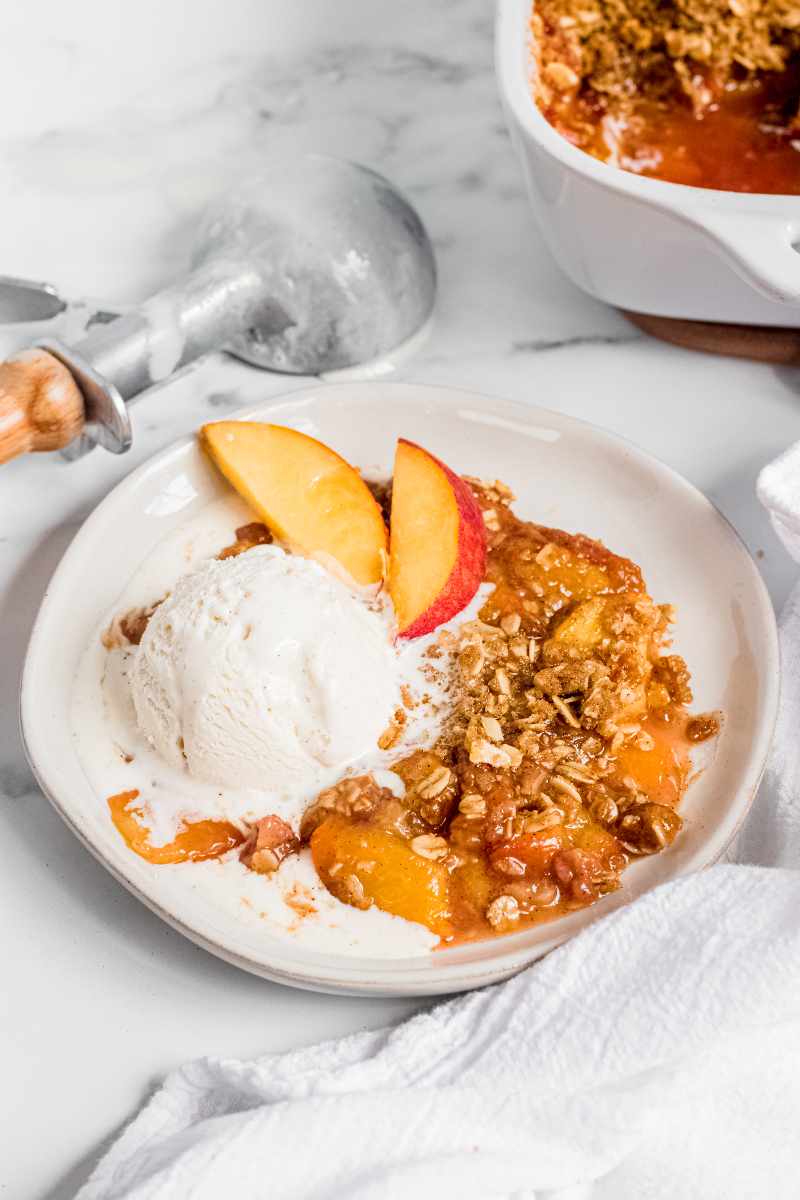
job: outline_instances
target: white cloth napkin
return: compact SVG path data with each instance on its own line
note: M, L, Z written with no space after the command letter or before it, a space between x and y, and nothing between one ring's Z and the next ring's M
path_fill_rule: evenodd
M400 1027L249 1061L202 1059L174 1072L103 1159L78 1200L296 1200L389 1200L536 1196L537 1200L795 1200L800 1194L800 872L764 866L797 867L799 862L800 588L788 603L780 625L786 677L777 740L757 809L740 843L744 857L763 866L722 865L660 888L602 921L509 982L444 1004ZM758 490L790 552L800 559L800 444L763 472Z

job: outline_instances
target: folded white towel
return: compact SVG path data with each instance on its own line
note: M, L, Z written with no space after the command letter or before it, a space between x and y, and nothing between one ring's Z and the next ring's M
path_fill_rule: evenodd
M782 611L779 626L781 666L781 696L772 750L764 781L751 816L737 844L737 856L740 861L800 868L800 582L794 588ZM769 512L774 529L795 561L800 562L800 441L762 470L757 485L759 499Z
M527 1195L604 1200L797 1200L800 1182L800 872L725 864L658 889L595 925L512 981L441 1005L393 1031L363 1034L296 1052L244 1062L204 1058L172 1074L101 1162L79 1200L261 1200L265 1197L364 1200L416 1197L501 1197ZM746 858L767 865L800 863L800 827L794 798L800 795L800 589L781 619L785 682L777 744L755 814L741 841ZM800 560L800 446L763 472L758 489L790 551Z

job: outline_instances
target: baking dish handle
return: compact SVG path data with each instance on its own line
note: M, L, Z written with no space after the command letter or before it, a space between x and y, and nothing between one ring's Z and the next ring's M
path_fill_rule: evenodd
M745 221L732 216L713 213L691 222L710 236L721 253L741 276L768 299L782 303L800 303L800 251L796 247L800 233L797 222L787 219L776 219L768 216L750 217Z

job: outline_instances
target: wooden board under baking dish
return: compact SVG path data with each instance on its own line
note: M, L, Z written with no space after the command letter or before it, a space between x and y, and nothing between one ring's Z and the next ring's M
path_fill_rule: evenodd
M649 335L687 349L781 365L800 366L800 330L786 327L752 326L653 316L623 310L623 315L636 326Z

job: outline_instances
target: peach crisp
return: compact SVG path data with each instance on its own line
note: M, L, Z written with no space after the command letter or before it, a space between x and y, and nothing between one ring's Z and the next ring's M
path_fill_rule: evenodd
M444 945L510 932L592 904L617 888L630 861L667 850L681 830L680 804L690 776L690 748L719 732L716 714L689 715L692 696L687 665L668 648L673 609L650 598L639 566L592 539L521 520L512 509L513 495L504 484L460 476L428 450L400 438L391 483L373 484L326 446L292 429L246 422L221 422L203 428L201 444L260 519L237 527L234 541L160 600L115 619L103 639L107 650L128 653L139 730L172 766L167 788L150 781L110 797L111 818L132 850L154 864L173 864L225 857L239 870L290 880L295 866L312 872L301 908L310 919L322 904L383 912L426 928ZM199 787L169 836L152 839L149 821L191 775Z
M359 908L375 906L429 926L445 944L514 930L588 905L620 886L621 873L631 860L667 849L683 826L678 807L689 777L689 744L719 731L716 715L689 718L689 673L682 659L666 652L672 609L652 602L637 566L591 539L521 521L511 510L512 494L502 483L466 480L481 514L487 537L486 581L495 586L477 618L441 635L441 651L455 654L455 711L434 747L402 757L392 768L406 786L402 800L368 775L348 778L320 795L307 812L301 830L323 883L340 899Z

